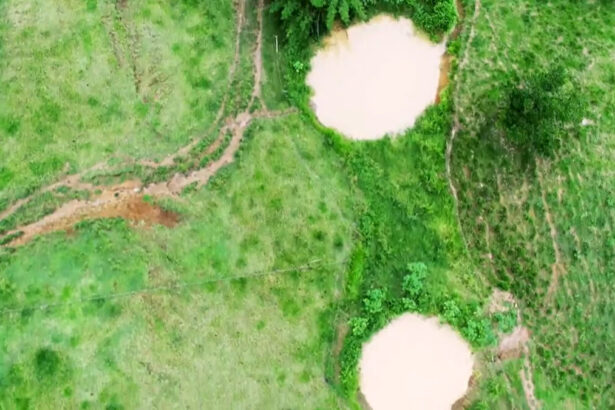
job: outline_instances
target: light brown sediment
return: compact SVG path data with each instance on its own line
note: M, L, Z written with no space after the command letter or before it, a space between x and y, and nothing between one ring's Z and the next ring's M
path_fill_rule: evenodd
M535 395L535 387L533 381L533 371L530 358L530 351L529 347L530 337L530 331L523 325L522 321L521 310L515 297L509 292L494 289L490 299L488 310L490 314L507 311L511 308L516 309L516 326L510 334L502 336L498 345L497 351L497 355L500 360L504 360L523 357L523 365L519 375L521 380L525 398L528 406L532 410L540 409L540 403Z
M440 59L445 49L444 42L434 43L408 19L382 15L333 33L325 41L325 46L318 51L311 61L311 68L306 81L313 91L311 104L320 122L355 140L373 140L400 133L413 126L416 120L434 100L434 94L438 84Z

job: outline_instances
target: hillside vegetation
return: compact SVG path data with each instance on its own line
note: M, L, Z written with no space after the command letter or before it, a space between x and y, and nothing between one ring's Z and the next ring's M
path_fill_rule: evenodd
M613 321L615 196L614 168L615 84L615 8L608 2L463 0L400 0L144 1L0 1L0 87L6 91L0 105L0 408L207 408L225 406L236 408L360 408L357 366L363 344L394 317L408 311L441 318L470 342L477 360L470 391L462 401L468 408L607 408L615 406ZM382 12L408 16L432 38L447 39L451 83L410 129L396 137L358 143L320 125L309 105L310 91L305 82L315 50L329 31ZM157 182L170 191L170 183L214 165L220 164L202 187L198 180L175 193L139 196L138 200L173 219L167 226L116 218L81 220L72 229L47 232L17 247L5 233L38 220L73 198L85 201L122 183L138 181L137 191ZM529 355L502 361L497 354L497 339L519 324L529 329ZM496 288L509 291L519 307L496 313L489 310L489 297Z
M612 57L615 35L615 8L610 2L524 1L513 4L484 0L476 26L476 39L470 45L468 67L461 74L460 108L462 112L463 128L454 144L453 159L455 182L459 187L461 222L475 261L490 283L512 291L522 303L523 320L532 331L531 358L534 367L536 394L546 408L609 408L615 405L612 387L615 346L613 337L614 251L614 165L615 95L611 92L615 79L615 64ZM508 389L507 377L500 373L497 382L492 383L483 396L489 408L501 400L496 397ZM506 117L499 127L494 125L493 117L498 111ZM506 92L516 99L507 101Z

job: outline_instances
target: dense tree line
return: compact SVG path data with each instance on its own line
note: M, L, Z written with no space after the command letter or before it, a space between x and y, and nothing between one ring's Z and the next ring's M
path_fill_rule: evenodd
M272 0L270 10L278 16L285 30L287 38L290 42L304 41L309 38L321 35L332 28L335 21L338 20L347 25L356 19L364 19L374 12L385 11L410 15L415 23L424 30L431 34L439 34L452 28L456 21L456 12L453 0Z
M348 25L355 21L365 20L378 13L383 12L412 18L415 25L433 37L440 37L455 26L457 19L457 13L454 0L271 0L269 8L283 34L283 52L286 62L285 77L288 97L297 105L307 107L310 92L305 83L305 76L309 67L309 61L312 55L311 45L333 28L336 22Z

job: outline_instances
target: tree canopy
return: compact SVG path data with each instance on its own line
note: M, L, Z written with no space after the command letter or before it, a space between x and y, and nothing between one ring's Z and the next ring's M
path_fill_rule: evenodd
M421 28L431 34L439 34L452 28L456 21L456 12L453 0L273 0L271 4L271 11L279 17L286 31L287 39L292 41L303 40L325 32L333 27L334 22L338 20L347 26L355 19L364 19L372 12L380 11L403 12L412 16L414 22Z

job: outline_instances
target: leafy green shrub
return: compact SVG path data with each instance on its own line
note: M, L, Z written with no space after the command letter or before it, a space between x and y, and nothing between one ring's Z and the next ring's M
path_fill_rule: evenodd
M422 293L424 286L424 282L427 275L427 268L425 264L421 262L416 262L408 264L408 270L410 273L403 278L403 282L402 287L403 291L415 300Z
M381 289L372 289L367 292L367 297L363 299L365 311L370 315L374 315L383 311L386 295L385 291Z
M59 369L61 361L60 357L57 352L49 348L41 348L36 352L34 361L36 374L39 379L49 378L55 375Z
M451 299L444 302L442 310L442 315L446 322L455 325L459 322L462 312L455 300Z
M513 330L517 323L517 313L515 309L511 309L504 312L497 312L493 315L498 328L498 330L504 333L509 333Z
M353 317L349 322L350 327L353 335L356 336L362 336L365 332L367 328L368 324L368 319L367 319L363 317Z

